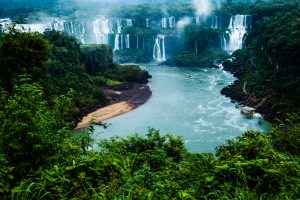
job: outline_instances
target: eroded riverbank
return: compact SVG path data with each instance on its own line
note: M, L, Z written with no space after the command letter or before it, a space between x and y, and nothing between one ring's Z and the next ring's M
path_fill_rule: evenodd
M128 112L147 102L147 100L151 97L152 93L148 85L135 83L131 83L129 88L123 89L108 89L110 88L103 89L104 94L105 94L109 101L108 105L98 109L95 111L90 113L84 117L83 117L82 121L77 124L75 130L81 129L89 126L92 121L97 124L101 124L102 122L111 118Z

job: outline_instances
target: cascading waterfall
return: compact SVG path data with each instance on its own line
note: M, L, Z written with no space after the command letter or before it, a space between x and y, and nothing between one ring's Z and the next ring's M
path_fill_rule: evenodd
M161 21L162 27L163 29L167 29L167 18L162 18Z
M162 61L161 51L160 44L160 40L158 36L155 40L155 42L153 50L153 58L155 61L160 62Z
M12 21L8 18L3 18L5 19L0 19L0 33L5 32L7 30L7 26L11 25L12 23Z
M231 17L228 29L230 29L225 33L229 35L229 43L225 42L223 48L225 50L229 53L231 54L232 53L236 50L240 49L243 47L243 43L244 37L247 32L247 29L251 23L251 16L247 15L235 15ZM223 36L222 40L226 40L225 36Z
M146 27L149 28L149 19L147 17L146 22Z
M130 36L128 33L125 37L125 48L130 49Z
M0 25L5 26L10 24L13 22L9 19L11 18L2 18L4 19L0 19Z
M211 28L213 29L217 29L221 28L221 18L218 16L212 16L211 21Z
M169 17L169 27L171 28L175 28L176 24L176 22L175 17L171 16L173 17Z
M110 33L114 33L114 24L112 20L108 20L108 24L109 28L110 32L109 30Z
M65 21L57 19L58 20L54 20L52 24L52 29L53 29L57 31L64 31L64 25Z
M81 25L80 29L81 27L80 34L80 39L82 44L85 44L85 37L84 39L85 33L85 25L83 21L81 24Z
M74 24L72 20L70 23L70 26L71 34L74 34Z
M92 22L93 32L95 36L96 40L96 44L108 44L108 35L110 32L109 27L108 20L102 19L97 19Z
M196 25L206 25L206 16L197 16L195 17Z
M126 19L126 26L130 27L134 25L133 24L132 19Z
M138 50L139 48L139 36L137 34L136 39L136 44Z
M122 33L120 39L121 37L121 47L119 48L124 49L124 35Z
M196 22L196 25L200 25L200 16L196 16L195 18Z
M120 38L123 38L121 37L120 36L122 31L121 20L118 19L117 22L117 32L115 36L114 46L114 50L113 51L121 50L120 49Z
M162 61L166 61L165 45L165 36L163 35L161 35L162 45Z
M153 49L153 59L158 62L162 62L166 61L165 43L165 36L163 35L158 35L155 40L155 43Z
M120 49L120 34L117 33L115 36L114 46L114 50L113 51L121 50Z
M117 19L116 21L117 25L117 31L119 32L121 30L122 26L122 20L121 19Z
M220 35L220 39L221 43L220 41L221 45L221 49L223 49L227 51L227 47L228 47L226 38L224 33L223 33L221 34Z

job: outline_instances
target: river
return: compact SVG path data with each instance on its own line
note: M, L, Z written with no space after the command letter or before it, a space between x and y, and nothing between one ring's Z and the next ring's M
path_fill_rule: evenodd
M116 117L106 121L112 125L105 129L99 126L95 126L95 130L94 139L99 140L109 138L113 136L125 137L135 133L143 135L147 133L148 127L159 129L162 134L170 133L175 136L179 136L183 137L186 147L189 151L198 153L209 152L214 152L215 147L224 144L227 139L231 139L242 134L245 130L254 130L267 131L269 128L260 115L256 113L252 118L242 115L236 103L232 103L230 99L220 94L221 89L234 81L234 77L229 73L219 69L213 68L179 68L175 67L161 66L154 64L141 65L153 76L149 85L153 93L148 102L136 109L128 113ZM192 75L192 79L188 78L187 75Z

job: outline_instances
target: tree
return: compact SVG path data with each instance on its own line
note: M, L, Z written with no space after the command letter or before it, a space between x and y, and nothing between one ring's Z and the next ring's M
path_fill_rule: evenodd
M34 81L45 75L46 70L47 72L48 50L48 43L41 35L37 33L27 32L21 32L12 27L9 32L4 34L0 39L0 80L3 86L7 90L12 90L12 82L14 78L23 73L31 74Z

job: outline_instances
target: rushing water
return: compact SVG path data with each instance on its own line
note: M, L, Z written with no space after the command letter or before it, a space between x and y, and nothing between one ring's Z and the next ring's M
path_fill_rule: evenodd
M125 137L135 133L143 135L147 134L148 127L153 127L159 129L162 134L170 133L176 136L183 136L187 149L193 152L213 152L216 146L224 144L226 139L230 139L240 135L247 130L260 130L264 131L268 129L259 115L256 115L251 118L244 116L240 113L240 109L236 108L236 104L232 103L230 99L220 94L221 89L231 83L234 79L232 75L219 69L202 68L179 68L163 66L152 64L142 66L153 76L149 85L153 93L153 95L147 103L132 111L106 121L113 124L106 129L101 128L103 127L96 126L94 136L96 140L117 136ZM187 78L187 75L192 75L193 79Z

